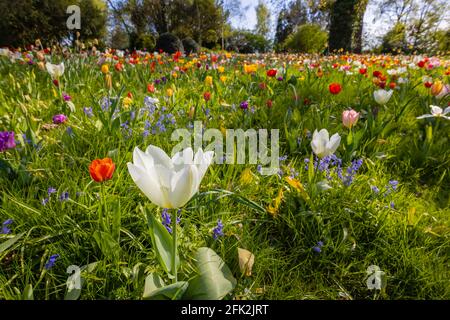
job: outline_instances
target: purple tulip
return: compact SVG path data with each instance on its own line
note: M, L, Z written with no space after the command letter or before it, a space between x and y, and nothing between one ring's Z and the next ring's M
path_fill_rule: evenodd
M11 149L15 147L16 145L14 136L14 132L2 131L4 132L0 132L0 152L2 152L8 149Z
M53 123L56 124L60 124L66 122L68 118L66 115L62 114L58 114L58 115L53 116Z

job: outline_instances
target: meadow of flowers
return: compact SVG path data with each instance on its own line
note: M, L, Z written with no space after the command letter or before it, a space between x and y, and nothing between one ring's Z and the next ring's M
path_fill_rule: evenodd
M241 55L225 52L192 55L117 51L61 52L40 48L22 52L0 49L0 299L449 299L450 164L450 61L445 57L370 55ZM261 174L261 164L218 164L213 161L214 153L205 143L200 150L184 149L172 157L170 153L176 142L170 136L175 129L193 130L196 120L206 129L214 128L225 134L227 129L279 129L279 168L274 175Z

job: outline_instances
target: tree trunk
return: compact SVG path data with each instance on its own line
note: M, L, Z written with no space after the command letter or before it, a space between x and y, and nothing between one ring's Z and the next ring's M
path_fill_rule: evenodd
M358 5L360 1L366 1L364 0L336 0L332 7L331 16L329 38L329 49L332 51L342 49L345 51L352 51L352 42L354 33L353 31L355 21L358 19ZM355 42L354 46L360 48L361 44L357 45ZM362 23L361 23L360 31L362 35ZM361 39L361 35L354 37ZM362 17L359 18L362 19L364 14L362 12Z

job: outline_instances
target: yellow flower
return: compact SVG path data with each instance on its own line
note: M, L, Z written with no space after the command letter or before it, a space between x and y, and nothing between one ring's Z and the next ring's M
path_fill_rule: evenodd
M178 76L179 75L175 72L173 72L172 75L173 78L177 78Z
M247 73L253 73L257 71L257 66L256 64L252 64L250 65L244 64L244 71Z
M274 217L276 217L278 214L279 208L283 199L283 191L281 188L278 193L278 196L274 199L272 204L268 206L267 211Z
M442 91L443 87L444 87L442 82L438 80L436 81L435 81L431 87L431 92L433 96L437 96Z
M224 83L227 81L227 76L220 76L220 81Z
M205 79L205 84L211 86L212 86L213 82L213 80L212 76L207 76Z
M250 168L246 168L241 174L240 178L240 182L242 185L251 184L249 183L253 182L253 175Z
M101 67L101 72L105 74L109 73L109 68L108 64L103 64Z
M217 69L219 73L223 73L225 69L223 66L219 66Z
M134 101L131 98L127 97L126 96L123 100L123 106L126 108L130 107L128 106Z
M225 55L227 59L230 59L232 56L232 54L228 52L226 52Z
M304 200L309 200L309 196L305 190L301 182L294 178L290 177L285 177L285 179L284 180L292 187L299 192Z
M168 97L172 97L173 95L173 89L169 88L166 90L166 94Z

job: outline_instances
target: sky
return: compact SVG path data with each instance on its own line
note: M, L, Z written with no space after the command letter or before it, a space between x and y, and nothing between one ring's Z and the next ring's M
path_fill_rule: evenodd
M388 26L383 22L376 18L376 7L373 3L373 1L370 1L365 13L364 20L364 31L371 35L373 37L373 41L370 41L370 47L375 46L379 43L376 38L381 36L388 31ZM246 8L241 19L236 18L232 18L231 21L232 25L237 28L248 29L254 29L257 20L255 8L259 1L257 0L240 0L243 8ZM272 33L272 37L274 34L276 22L276 13L274 8L266 1L272 13L271 21Z

